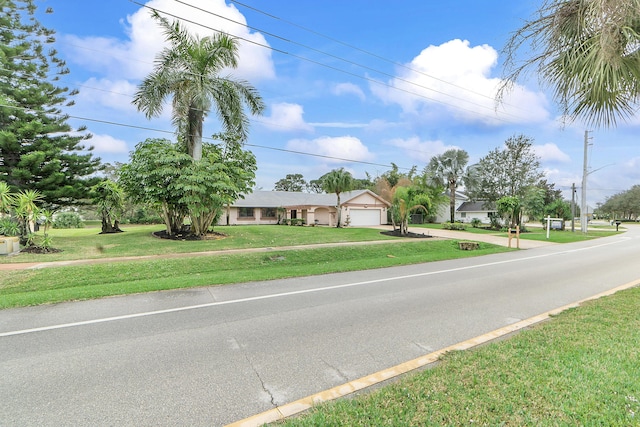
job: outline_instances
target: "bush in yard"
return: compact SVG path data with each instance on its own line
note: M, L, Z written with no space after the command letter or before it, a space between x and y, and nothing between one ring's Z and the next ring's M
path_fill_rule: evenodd
M9 236L18 236L20 233L19 225L16 221L9 217L2 217L0 220L0 235Z
M481 220L477 218L473 218L470 223L473 228L480 228L481 224Z
M442 224L442 228L448 230L456 230L463 231L466 229L466 225L460 222L456 222L452 223L451 222L447 222Z
M74 212L63 212L56 215L53 224L53 228L60 229L80 228L84 228L84 224L79 214Z

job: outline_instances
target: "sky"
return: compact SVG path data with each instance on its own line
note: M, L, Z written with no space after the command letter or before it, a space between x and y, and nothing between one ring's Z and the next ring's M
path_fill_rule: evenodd
M252 118L247 146L257 157L256 189L272 190L276 182L288 174L302 174L307 182L341 166L358 178L379 176L390 169L392 162L405 172L414 166L421 172L432 157L454 147L469 152L470 164L503 145L507 138L521 134L531 138L547 179L571 199L571 185L576 184L579 204L585 153L585 131L589 131L587 150L587 202L590 211L608 197L640 183L640 146L637 140L640 117L611 129L592 129L579 122L566 123L548 90L533 72L517 83L501 105L495 105L496 88L504 81L504 47L511 34L533 15L542 0L452 0L447 2L420 0L322 0L231 1L227 0L112 0L105 2L78 0L37 0L39 21L57 32L56 48L71 70L61 83L80 92L75 105L67 110L72 127L86 126L93 136L88 142L103 162L127 162L136 144L148 138L174 138L169 102L159 117L148 120L131 102L138 85L153 69L154 58L165 45L164 36L149 14L152 7L171 20L179 19L192 32L204 37L220 30L239 38L239 67L227 73L234 78L246 80L257 88L266 105L265 114ZM222 130L214 113L205 120L204 136L210 136ZM43 13L50 6L54 14Z

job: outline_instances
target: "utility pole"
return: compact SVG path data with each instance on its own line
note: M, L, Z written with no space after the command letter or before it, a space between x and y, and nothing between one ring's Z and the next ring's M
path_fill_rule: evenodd
M587 217L587 193L586 189L588 172L587 173L588 166L588 162L587 155L589 135L589 131L585 131L584 138L584 151L583 174L582 180L581 199L581 207L580 211L581 221L581 230L583 234L587 233L588 218Z
M575 196L576 190L575 183L572 183L572 187L571 212L571 231L575 233L575 213L576 215L575 209L576 211Z

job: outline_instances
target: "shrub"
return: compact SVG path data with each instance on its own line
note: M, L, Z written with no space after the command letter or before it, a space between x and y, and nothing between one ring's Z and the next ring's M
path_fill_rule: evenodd
M123 223L138 224L161 224L165 221L154 211L150 209L146 208L137 209L133 215L123 217Z
M442 224L442 228L444 229L451 230L459 230L463 231L466 229L466 225L460 222L456 222L452 223L451 222L447 222Z
M9 217L0 218L0 235L11 236L18 236L20 233L19 225L16 221Z
M79 214L74 212L64 212L56 215L56 216L53 222L53 228L60 229L79 228L83 228L84 224Z
M481 224L481 220L477 218L473 218L470 223L473 228L480 228Z

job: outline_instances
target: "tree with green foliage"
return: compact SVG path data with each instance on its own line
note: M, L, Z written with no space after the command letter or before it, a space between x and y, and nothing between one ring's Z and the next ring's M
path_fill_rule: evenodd
M192 35L177 21L171 23L154 11L152 15L162 28L166 39L170 46L161 51L156 60L156 65L152 73L144 79L134 97L133 103L149 118L158 116L162 111L164 103L168 97L172 97L172 117L179 139L186 144L188 153L196 162L202 158L202 147L203 125L205 117L213 110L220 119L225 133L238 135L241 141L247 140L248 132L248 119L243 107L247 106L252 114L261 114L265 107L262 99L255 88L245 81L221 76L221 72L238 66L238 49L236 39L224 33L217 33L211 36L200 38Z
M275 183L274 190L276 191L301 192L305 190L308 186L307 182L304 179L302 174L287 174L285 178L280 179L279 181Z
M22 190L13 197L13 212L18 219L20 230L20 244L29 246L33 245L32 234L33 233L35 224L38 218L40 209L37 204L43 201L43 195L36 190Z
M176 183L180 180L181 170L191 164L193 159L175 144L166 139L148 139L136 145L135 149L131 155L129 163L121 166L119 173L119 181L128 196L132 198L134 202L148 204L160 212L166 227L166 233L170 236L182 233L184 221L188 213L187 207L181 200L182 196L177 187Z
M384 179L392 187L396 187L401 179L406 179L412 182L415 176L416 176L417 168L415 165L407 172L401 172L399 167L394 163L392 161L391 166L392 166L391 170L387 171L378 177L377 180Z
M336 207L338 212L337 219L337 223L336 227L342 227L341 217L342 210L340 194L344 192L349 191L353 188L353 178L350 172L344 170L344 167L339 169L335 169L325 175L321 185L326 193L335 193L337 197L337 205Z
M500 92L502 97L524 71L534 68L551 89L568 117L582 119L590 125L597 127L614 127L618 119L626 120L635 117L639 106L640 91L640 0L544 0L534 18L523 25L512 37L507 45L506 78ZM523 62L518 53L526 49L531 58Z
M153 205L161 212L169 236L185 233L184 220L188 215L191 223L189 233L198 237L204 236L222 213L225 205L231 203L250 191L254 184L255 173L257 166L255 156L249 151L244 150L235 138L226 138L225 142L220 144L203 144L203 155L200 161L196 161L182 150L180 146L165 139L149 139L138 144L132 154L130 163L123 165L120 172L120 181L128 195L138 202Z
M488 203L494 203L502 197L517 197L522 204L529 190L533 187L538 187L544 175L540 170L540 161L533 150L532 139L523 135L519 135L507 139L503 148L496 148L481 159L475 167L476 181L470 192L470 198L477 200L482 200Z
M561 218L565 220L570 220L572 216L571 207L571 203L561 199L557 199L552 202L544 206L543 218L540 218L544 224L544 217L549 216L553 218Z
M428 216L432 208L432 204L427 194L419 192L415 187L404 187L400 186L395 188L392 200L391 212L393 227L398 227L400 235L405 236L408 234L408 224L412 213L421 210Z
M67 122L68 116L62 110L74 103L67 100L78 92L56 85L59 77L69 72L64 62L57 57L57 52L47 47L55 41L53 31L42 26L35 18L36 5L34 0L5 0L0 3L0 181L6 182L13 192L35 190L42 196L44 205L54 208L76 204L86 197L89 187L99 180L90 178L99 167L99 162L81 142L91 136L79 136L71 127Z
M123 189L115 182L111 180L105 179L91 188L90 195L92 202L96 207L101 216L101 234L122 232L119 226L119 220L123 211L125 200Z
M634 185L630 189L616 194L610 197L599 207L598 212L606 215L613 219L636 220L640 217L640 185Z
M13 197L11 193L10 189L7 183L3 181L0 181L0 219L9 212L10 208L13 204Z
M469 186L474 183L474 167L467 167L469 156L465 150L455 149L449 149L440 155L432 157L425 169L424 173L427 178L429 184L434 187L443 187L447 188L449 192L450 220L451 223L455 222L456 196L456 192L459 187L463 185Z

